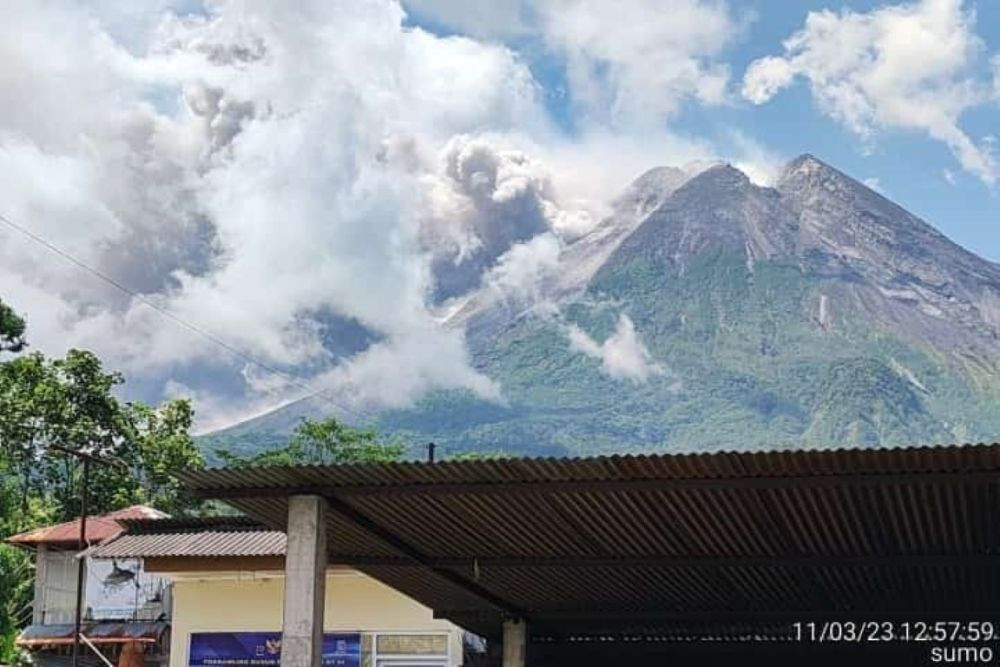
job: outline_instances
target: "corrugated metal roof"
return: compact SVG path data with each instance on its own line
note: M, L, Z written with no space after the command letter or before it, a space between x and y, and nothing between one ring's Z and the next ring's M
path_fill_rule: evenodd
M129 519L139 519L162 518L168 516L150 507L138 505L101 515L88 517L86 528L86 541L91 544L98 544L119 534L122 530L122 522ZM77 545L80 531L80 520L76 520L37 529L9 537L6 541L16 545L35 547L41 544L73 548Z
M994 610L1000 582L1000 445L889 448L540 459L188 471L184 483L201 496L221 498L275 529L285 526L288 494L315 493L329 498L328 545L331 562L355 566L432 608L485 634L496 633L502 611L525 614L538 627L560 632L576 627L670 627L697 614L710 622L801 617L814 612L855 615L860 612L940 615ZM508 603L502 610L491 599Z
M91 550L90 555L95 558L207 557L284 556L286 546L286 537L284 532L269 529L251 519L243 517L214 517L201 519L178 519L140 520L124 522L127 532L95 549Z
M579 458L531 458L476 461L410 462L319 466L214 468L184 471L180 476L188 488L216 493L228 489L277 489L315 485L342 487L347 492L354 488L430 485L481 483L502 485L514 482L571 482L652 479L729 479L784 476L835 477L841 475L882 475L911 472L960 472L964 470L1000 471L1000 448L995 443L957 446L925 446L890 448L852 448L743 452L739 451L681 454L622 455Z
M253 518L243 515L233 515L229 516L179 517L146 518L128 519L119 521L125 528L128 533L153 533L188 532L201 530L232 531L252 531L267 530L266 526Z

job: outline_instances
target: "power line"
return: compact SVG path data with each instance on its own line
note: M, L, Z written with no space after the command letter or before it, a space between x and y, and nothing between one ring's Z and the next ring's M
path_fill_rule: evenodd
M0 220L14 230L81 269L122 292L177 324L206 339L237 357L283 379L307 392L303 399L318 398L341 410L352 414L361 419L361 414L329 397L321 390L316 390L303 381L287 372L261 361L250 354L233 346L202 328L183 319L99 270L78 259L47 240L13 221L1 212Z

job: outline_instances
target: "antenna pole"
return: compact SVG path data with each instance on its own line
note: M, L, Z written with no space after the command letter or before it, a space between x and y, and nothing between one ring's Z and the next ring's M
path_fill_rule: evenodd
M72 667L79 667L80 649L82 630L82 617L84 598L84 586L86 559L83 553L87 546L86 541L86 531L88 511L88 490L90 463L114 466L128 470L122 462L115 459L97 457L92 454L60 445L52 444L49 449L73 456L82 462L82 470L80 494L80 530L78 540L78 559L73 651L72 656Z

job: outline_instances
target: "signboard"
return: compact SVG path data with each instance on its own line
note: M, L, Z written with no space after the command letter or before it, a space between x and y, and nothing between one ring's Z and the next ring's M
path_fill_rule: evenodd
M89 617L95 620L156 620L163 612L163 598L165 591L165 581L160 577L144 572L142 561L137 559L87 559L86 604Z
M281 632L211 632L211 633L191 633L188 667L280 667ZM323 640L323 667L361 667L361 636L357 633L326 633Z

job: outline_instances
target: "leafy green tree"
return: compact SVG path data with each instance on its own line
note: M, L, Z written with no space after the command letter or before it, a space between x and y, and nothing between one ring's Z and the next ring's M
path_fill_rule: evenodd
M25 330L25 323L23 319L15 313L12 308L0 300L0 352L4 351L17 352L21 351L26 344L24 336Z
M0 545L0 589L4 594L0 601L0 664L12 664L17 653L14 641L20 628L27 624L31 616L30 602L31 598L34 570L30 556L24 551L8 545Z
M47 424L55 410L55 394L51 380L51 369L40 353L21 357L0 365L0 469L0 473L8 485L15 489L22 513L26 511L32 490L42 483L44 476L39 468L39 452L46 438Z
M131 432L122 458L132 462L134 476L132 481L121 479L119 489L135 489L130 500L147 504L170 514L184 514L197 509L200 503L185 493L173 475L180 469L205 467L204 457L190 434L195 413L189 401L175 398L163 404L157 409L141 403L133 403L128 406L128 421ZM119 500L116 504L125 504Z
M0 603L0 664L15 664L18 653L14 641L20 628L30 621L33 590L34 565L30 556L26 551L0 542ZM52 508L33 498L26 512L22 510L20 496L11 478L5 475L5 463L0 458L0 535L6 536L39 525L50 523L54 520Z
M107 458L109 465L91 465L89 491L92 512L101 512L136 503L147 503L171 513L194 509L195 503L183 495L170 473L183 467L203 467L204 461L189 433L194 415L188 401L171 400L158 409L139 403L121 403L112 392L123 380L121 374L104 372L100 360L90 352L71 350L64 359L47 360L38 353L17 358L0 366L0 455L16 479L23 509L31 496L41 496L59 508L60 517L71 518L78 515L81 466L76 458L48 449L53 443Z
M321 464L377 463L393 462L402 459L404 446L397 442L380 441L375 431L358 429L346 425L333 418L319 420L303 419L296 428L289 442L285 447L267 451L248 457L235 455L223 449L217 450L216 454L225 465L238 467L275 465L282 466Z

